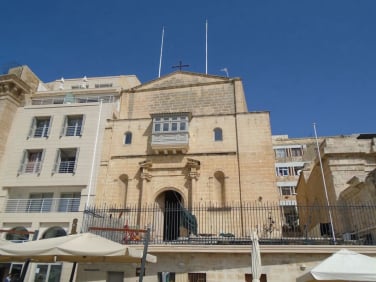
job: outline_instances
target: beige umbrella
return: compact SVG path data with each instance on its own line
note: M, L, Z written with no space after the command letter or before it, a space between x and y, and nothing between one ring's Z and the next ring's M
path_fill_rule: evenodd
M97 235L90 233L83 233L81 234L71 235L22 243L12 244L0 244L0 261L22 261L29 260L33 262L39 261L44 262L50 261L85 262L140 262L143 255L142 251L112 241ZM156 263L156 257L149 254L145 257L147 262Z
M252 234L252 242L251 259L252 265L251 269L252 277L252 282L260 282L260 278L262 270L261 265L261 259L259 243L257 234L258 233L254 232Z
M21 282L24 279L30 262L54 262L58 261L73 262L73 266L69 282L74 280L73 279L77 263L83 263L87 262L94 263L100 262L119 263L134 263L141 262L143 255L143 251L132 248L112 241L97 235L90 233L83 233L81 234L71 235L22 243L12 244L6 244L0 245L0 262L11 262L18 261L25 262L21 275ZM154 255L146 254L145 262L149 262L156 263L157 259Z

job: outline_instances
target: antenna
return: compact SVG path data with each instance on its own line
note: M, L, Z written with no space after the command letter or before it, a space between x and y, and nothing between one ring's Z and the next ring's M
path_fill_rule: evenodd
M223 68L220 70L226 73L226 77L229 77L228 69L226 67L224 68Z
M206 65L205 72L207 75L208 71L208 20L206 20Z
M161 42L160 55L159 68L158 77L160 77L161 73L162 57L163 50L164 34L164 27L163 25L162 32L162 37Z

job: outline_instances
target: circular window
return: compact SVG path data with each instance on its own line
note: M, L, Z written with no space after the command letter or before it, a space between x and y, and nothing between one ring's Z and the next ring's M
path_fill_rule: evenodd
M11 229L6 235L6 240L15 241L28 241L30 236L27 229L26 228L22 226L18 226Z
M67 235L66 231L62 228L58 226L54 226L56 227L52 227L48 229L47 230L44 234L43 233L42 239L45 239L58 237L65 236Z

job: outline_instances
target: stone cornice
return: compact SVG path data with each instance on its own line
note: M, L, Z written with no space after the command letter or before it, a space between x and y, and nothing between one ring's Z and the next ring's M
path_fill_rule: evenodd
M6 74L8 75L4 75L0 76L0 96L9 96L19 102L23 101L25 97L25 94L30 93L31 89L30 86L20 79L14 74Z

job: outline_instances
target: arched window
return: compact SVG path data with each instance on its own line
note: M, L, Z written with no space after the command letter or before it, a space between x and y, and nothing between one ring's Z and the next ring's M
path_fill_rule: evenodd
M131 144L132 142L132 133L130 132L126 132L124 136L124 144Z
M221 171L216 171L214 174L214 187L215 197L214 197L217 201L219 205L223 205L226 203L225 192L225 176L223 172Z
M51 227L46 230L42 236L42 239L45 239L58 237L65 236L67 235L66 231L62 228L58 226L54 226L56 227Z
M128 190L128 186L129 178L127 174L123 174L119 176L119 187L120 189L119 194L121 198L120 201L120 203L126 205L127 201Z
M221 141L223 140L222 129L220 128L215 128L214 131L214 141Z
M25 227L21 226L17 226L17 227L12 228L6 235L5 239L8 240L18 242L24 241L28 241L29 239L29 235L28 231Z

